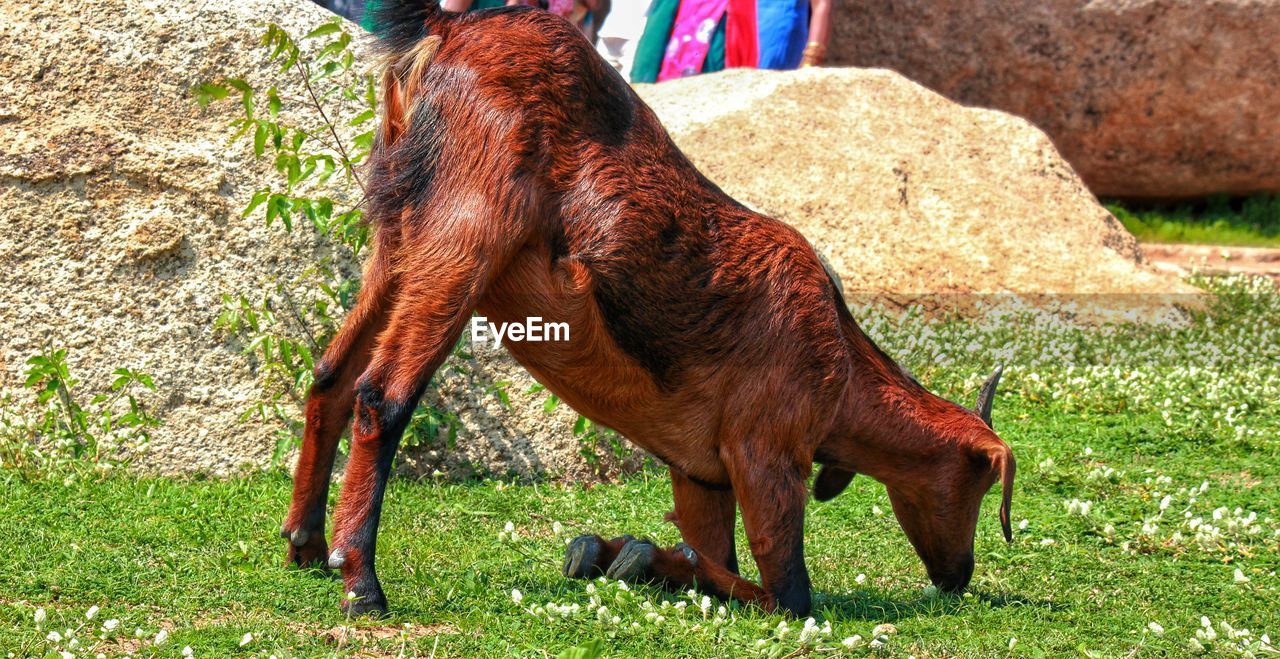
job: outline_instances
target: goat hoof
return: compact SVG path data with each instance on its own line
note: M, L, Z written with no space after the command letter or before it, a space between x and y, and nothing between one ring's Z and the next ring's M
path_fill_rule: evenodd
M286 565L290 565L302 568L326 568L326 560L328 556L328 547L325 541L323 533L315 534L305 531L295 531L284 536L289 540Z
M328 559L327 564L330 569L341 569L346 561L345 552L341 549L335 549Z
M584 535L576 538L567 546L563 570L563 575L568 578L589 579L602 573L599 563L602 548L600 540L596 536Z
M610 579L630 581L641 581L646 579L654 561L657 549L650 541L632 539L626 543L606 572L606 576Z
M698 557L695 551L687 544L682 542L675 545L674 550L688 561L695 569L698 564Z
M348 617L360 617L381 618L386 616L388 612L388 605L385 597L380 589L372 593L352 599L344 599L339 606Z

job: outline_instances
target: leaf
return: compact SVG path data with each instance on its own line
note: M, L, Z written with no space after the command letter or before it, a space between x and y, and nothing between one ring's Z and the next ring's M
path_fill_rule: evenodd
M229 95L229 91L225 86L212 83L206 83L197 86L193 89L193 93L200 107L207 107L211 102L224 99Z
M263 188L255 193L246 207L241 216L242 218L246 218L260 205L269 197L271 191L267 188Z
M543 409L545 413L550 413L558 406L560 399L555 394L551 394L544 400Z
M587 643L571 648L565 650L558 655L558 659L597 659L604 655L604 642L598 638Z
M254 152L257 157L261 157L265 151L265 146L268 135L268 131L265 124L259 123L255 132L254 139Z
M305 40L316 38L336 33L341 31L341 25L339 21L335 20L324 24L316 28L302 38Z
M372 119L376 116L376 111L371 109L363 112L358 115L349 122L349 125L354 126L358 126Z
M276 88L272 87L268 92L268 105L269 115L273 121L278 115L282 105L281 99L278 95Z

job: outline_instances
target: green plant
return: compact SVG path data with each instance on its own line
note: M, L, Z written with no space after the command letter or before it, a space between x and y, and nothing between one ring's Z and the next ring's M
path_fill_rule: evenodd
M1202 199L1173 204L1140 205L1109 201L1106 206L1138 240L1154 242L1195 243L1248 246L1280 246L1280 195L1257 195L1240 198L1218 195Z
M215 327L225 335L238 340L261 376L261 395L243 414L274 422L278 427L274 458L278 464L300 442L303 429L302 413L316 360L336 334L358 294L359 280L350 264L357 263L371 237L360 206L365 192L359 169L372 150L378 101L374 76L358 69L353 36L338 19L322 24L298 41L279 25L267 24L261 40L268 61L280 63L281 85L261 90L238 78L199 85L192 91L201 106L238 97L242 111L232 123L232 142L249 142L256 158L271 158L278 177L274 184L258 189L247 202L242 217L260 212L266 227L281 226L287 234L305 224L332 255L291 279L271 282L258 292L226 294ZM452 448L461 422L455 413L423 405L416 410L404 439L405 445L432 444L442 439ZM469 359L460 342L453 354Z
M66 361L67 350L47 348L28 360L24 384L34 397L33 412L26 415L0 411L0 467L8 467L23 471L36 471L69 464L112 467L126 463L131 453L144 449L150 438L150 429L160 425L160 421L147 410L135 394L139 388L155 391L151 376L126 368L116 368L109 388L84 400L80 380L72 376ZM0 408L10 410L11 401Z

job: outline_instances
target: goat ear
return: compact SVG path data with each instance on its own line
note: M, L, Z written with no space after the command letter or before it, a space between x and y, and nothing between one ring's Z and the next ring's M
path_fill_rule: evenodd
M993 373L984 384L980 390L974 410L990 428L994 429L992 418L992 408L996 392L1002 373L1003 367L999 365Z
M813 483L813 497L819 501L827 501L833 498L844 490L855 476L856 472L827 465L823 465Z
M990 452L991 468L997 473L1002 485L1002 499L999 514L1001 525L1006 542L1012 542L1011 507L1016 467L1016 461L1010 449L1006 446L1002 446Z

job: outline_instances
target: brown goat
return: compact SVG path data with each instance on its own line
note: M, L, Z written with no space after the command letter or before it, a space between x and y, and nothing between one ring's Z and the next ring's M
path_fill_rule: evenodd
M499 323L537 316L570 324L572 340L556 343L508 343L508 351L539 381L582 414L630 438L669 465L682 544L664 551L643 540L581 536L569 546L563 572L576 578L602 574L704 591L802 615L812 607L802 545L807 480L815 461L824 465L813 485L815 497L829 500L861 472L886 484L894 511L935 584L950 591L963 589L972 576L974 536L981 499L998 477L1004 484L1001 518L1007 538L1015 459L990 427L991 381L976 413L931 395L875 346L857 325L814 250L795 229L742 207L700 174L672 142L653 113L568 22L547 13L512 7L458 16L414 0L382 0L379 35L389 56L383 81L385 114L371 162L368 214L378 231L356 308L316 368L290 514L283 527L292 564L340 567L353 612L384 612L387 603L374 571L375 540L385 487L400 437L422 392L476 311ZM353 438L330 554L324 535L325 505L337 441L354 413ZM738 577L734 544L735 508L740 509L763 586Z

